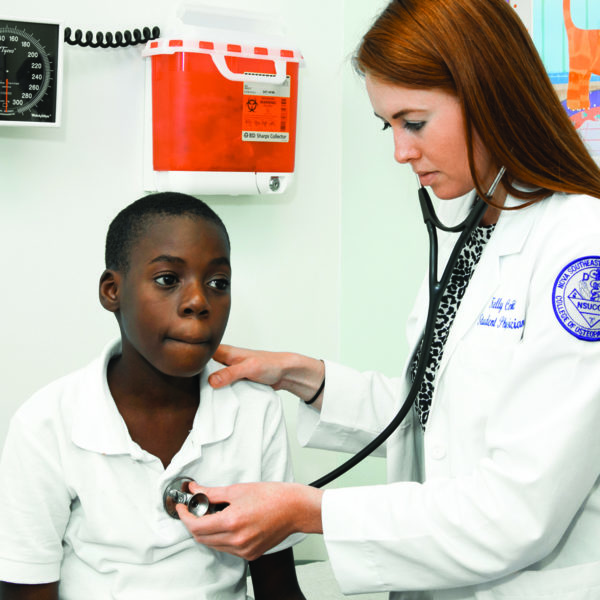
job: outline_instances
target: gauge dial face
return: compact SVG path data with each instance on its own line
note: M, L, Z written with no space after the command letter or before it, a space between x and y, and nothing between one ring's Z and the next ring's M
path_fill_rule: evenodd
M32 124L57 124L57 96L59 76L58 72L60 43L60 26L56 24L0 20L0 123L13 124L23 123Z

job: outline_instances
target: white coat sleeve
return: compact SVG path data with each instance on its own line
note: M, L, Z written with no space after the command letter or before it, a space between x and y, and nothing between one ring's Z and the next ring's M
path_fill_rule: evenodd
M559 546L573 520L585 507L600 475L600 376L600 343L579 340L559 325L551 302L553 283L569 257L600 256L600 238L590 225L582 236L560 236L576 223L563 223L564 228L541 244L532 273L524 334L511 356L502 388L492 395L499 400L490 405L484 433L485 450L468 472L418 483L401 482L380 486L326 490L322 504L324 536L334 572L345 594L365 591L440 589L474 585L514 573L544 558ZM348 419L362 418L374 423L377 419L354 408ZM585 223L585 215L578 215L577 223ZM597 224L597 214L589 216Z
M362 372L325 360L326 382L321 410L317 411L300 402L298 425L298 439L302 445L346 452L357 452L373 439L384 429L396 414L405 398L407 387L401 378L388 378L376 372ZM412 423L411 413L400 427L402 431L410 430ZM385 456L385 445L372 455Z

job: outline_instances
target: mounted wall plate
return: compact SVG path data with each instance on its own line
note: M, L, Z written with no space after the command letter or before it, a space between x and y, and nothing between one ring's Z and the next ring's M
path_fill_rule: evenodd
M62 65L63 29L62 24L54 22L17 20L0 18L0 125L24 126L56 126L60 125L62 91Z

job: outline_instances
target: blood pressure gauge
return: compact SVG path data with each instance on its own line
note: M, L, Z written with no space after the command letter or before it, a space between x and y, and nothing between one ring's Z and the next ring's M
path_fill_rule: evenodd
M0 125L35 125L56 126L60 124L60 111L62 71L63 26L58 23L11 20L0 18Z

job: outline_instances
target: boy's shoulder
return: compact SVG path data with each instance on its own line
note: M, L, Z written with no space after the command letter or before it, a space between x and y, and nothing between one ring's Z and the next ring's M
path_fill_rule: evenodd
M208 378L210 374L222 368L222 364L210 360L207 364L202 375L201 384L201 397L204 393L204 398L213 409L217 410L220 418L225 415L225 406L233 414L237 414L239 409L239 417L245 421L259 419L280 420L283 410L280 396L269 386L246 380L237 381L230 385L214 390L208 383Z
M82 401L89 401L92 396L103 394L103 378L107 356L117 343L112 341L104 350L102 354L94 359L86 365L47 384L38 390L19 407L14 415L14 419L25 420L31 425L49 420L62 419L70 419Z

